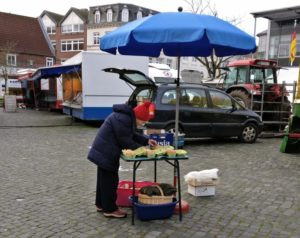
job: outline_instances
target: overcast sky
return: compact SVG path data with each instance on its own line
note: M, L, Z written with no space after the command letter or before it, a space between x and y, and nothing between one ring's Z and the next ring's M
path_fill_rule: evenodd
M113 3L129 3L141 6L162 12L169 11L177 11L178 7L182 6L185 12L190 9L184 0L105 0L52 0L48 1L38 0L0 0L0 11L14 14L37 17L45 10L51 11L63 15L72 7L79 8L88 8L91 6L103 5ZM236 26L252 35L254 32L254 17L249 13L276 9L300 5L296 0L217 0L210 0L210 4L216 8L220 18L226 19L235 18L241 19L241 23ZM256 34L267 29L267 20L261 18L257 20L257 25Z

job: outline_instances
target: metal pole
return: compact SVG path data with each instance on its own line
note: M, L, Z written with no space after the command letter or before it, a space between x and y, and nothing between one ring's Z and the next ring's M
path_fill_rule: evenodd
M180 84L179 79L180 81L180 57L177 57L177 71L178 69L176 84L176 102L175 119L175 148L178 149L178 139L179 121L179 104L180 90L179 86Z
M178 139L179 121L179 104L180 90L179 86L180 84L179 79L180 81L180 57L177 57L177 66L178 74L177 72L176 90L176 102L175 119L175 149L178 149ZM177 169L175 165L174 167L174 176L173 183L174 187L176 187L177 173Z
M265 88L265 83L263 83L262 86L262 92L261 103L260 107L261 113L261 118L263 118L264 103Z
M257 19L258 18L254 17L254 31L253 36L255 39L255 43L256 41L256 29ZM254 53L252 53L251 56L251 58L254 58Z

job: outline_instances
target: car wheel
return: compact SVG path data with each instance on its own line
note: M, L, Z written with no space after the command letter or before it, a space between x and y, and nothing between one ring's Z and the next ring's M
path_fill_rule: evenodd
M164 128L167 133L171 133L175 134L175 125L171 124L173 125L169 125ZM178 129L180 134L184 133L181 127L180 128L180 125Z
M245 126L244 127L239 138L242 141L240 142L249 143L254 143L256 141L258 134L258 130L256 125L252 123L250 123Z

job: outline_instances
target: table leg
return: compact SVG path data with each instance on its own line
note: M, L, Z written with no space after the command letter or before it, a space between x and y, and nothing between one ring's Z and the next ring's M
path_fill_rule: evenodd
M132 225L134 225L135 212L134 209L134 202L135 202L134 200L135 196L134 198L135 194L135 188L136 172L136 166L137 168L136 163L138 162L134 162L133 167L133 183L132 190L133 188L132 195Z
M156 184L157 178L157 162L155 159L154 164L154 181Z
M178 194L179 210L179 220L182 221L182 211L181 196L181 191L180 176L180 171L179 162L177 159L175 162L175 167L177 167L177 174L178 190Z

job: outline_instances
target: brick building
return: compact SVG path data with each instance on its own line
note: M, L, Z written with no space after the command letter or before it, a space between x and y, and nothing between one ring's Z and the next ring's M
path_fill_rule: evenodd
M39 18L43 24L43 27L48 34L55 52L57 63L60 63L73 56L82 50L95 51L99 51L99 37L100 37L128 22L150 15L159 13L156 11L131 4L120 4L114 4L93 6L88 9L77 9L72 7L65 15L61 15L47 11L43 11Z
M55 63L55 57L54 52L51 48L49 39L47 34L44 34L39 19L35 18L0 12L0 87L0 98L5 93L5 83L7 78L7 84L12 86L10 88L14 94L21 95L21 86L17 82L17 71L27 68L34 69L39 67L50 66Z

